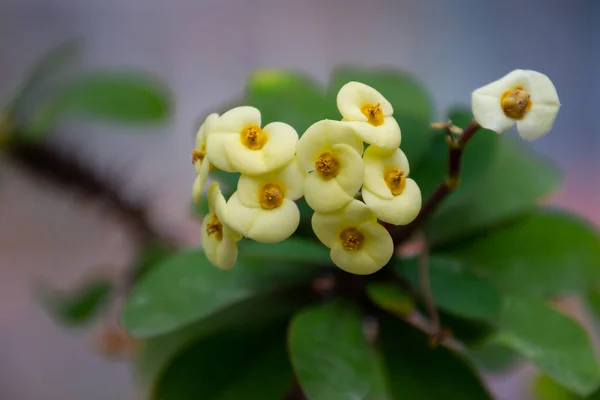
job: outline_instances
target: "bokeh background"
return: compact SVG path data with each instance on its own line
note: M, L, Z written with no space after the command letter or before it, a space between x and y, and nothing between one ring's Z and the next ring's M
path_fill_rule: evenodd
M555 83L563 106L552 132L532 146L556 161L565 173L565 186L550 202L575 211L600 225L600 131L597 120L600 108L600 3L596 0L367 0L101 0L1 0L0 5L0 100L7 100L29 68L49 49L76 37L84 41L84 66L137 67L158 75L172 88L176 110L170 123L154 128L129 131L122 127L90 125L63 125L52 136L51 141L126 181L125 191L135 199L142 192L159 228L175 233L182 243L193 245L199 238L198 226L187 213L194 173L189 161L192 138L200 117L241 93L247 74L260 67L285 67L305 71L324 83L332 67L341 64L396 67L412 72L430 88L440 115L453 104L470 102L470 92L516 68L535 69L548 74ZM32 297L32 284L41 279L67 287L98 268L124 268L132 257L132 239L117 217L66 192L41 184L7 161L0 158L0 398L5 400L70 399L108 400L136 398L126 363L104 361L92 352L88 334L60 327L42 310ZM490 385L500 399L528 399L527 366L507 375L490 377Z

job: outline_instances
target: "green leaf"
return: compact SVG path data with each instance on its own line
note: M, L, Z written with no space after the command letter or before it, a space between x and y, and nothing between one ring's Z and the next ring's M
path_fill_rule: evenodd
M596 323L600 323L600 287L597 283L590 287L586 294L585 299L587 300L587 304L596 322Z
M496 341L518 352L563 386L581 395L587 395L593 392L600 384L600 369L597 362L594 349L587 334L582 327L570 318L547 306L542 302L538 300L515 296L511 296L506 299L500 322Z
M29 129L36 132L49 130L65 116L79 115L93 119L117 123L157 123L164 122L171 112L170 95L168 88L154 78L139 72L116 72L98 71L74 78L63 87L54 98L47 102L35 117Z
M349 305L335 302L302 311L295 316L290 326L288 336L288 346L293 367L303 391L309 400L329 400L364 399L381 400L390 398L386 393L383 373L377 355L364 337L360 312Z
M403 317L412 313L415 309L414 301L410 295L398 286L390 283L380 282L372 282L367 284L366 290L367 294L371 301L378 305L381 308L398 316Z
M250 330L246 329L222 332L196 343L178 357L165 373L156 386L155 393L151 398L155 400L195 400L200 399L223 400L281 400L293 386L293 374L287 357L285 343L285 324L277 323Z
M466 350L466 355L477 365L478 369L486 372L499 373L505 372L516 365L521 360L518 354L511 349L494 343L485 343L465 349Z
M102 279L89 282L72 292L58 292L43 286L39 290L38 297L41 303L51 315L61 322L71 326L80 326L89 322L100 312L110 296L112 289L112 282Z
M322 119L340 119L336 111L336 104L327 97L324 89L319 84L308 77L294 71L271 69L264 69L257 71L249 77L246 88L244 104L254 106L261 111L263 125L276 121L288 123L296 129L300 136L309 126Z
M543 296L586 289L600 278L600 238L595 229L587 222L566 213L553 211L531 213L513 223L454 245L437 249L436 253L462 261L475 272L487 277L500 288L514 293Z
M330 254L330 250L319 242L309 240L298 237L291 237L284 241L277 243L268 244L251 241L244 244L242 251L246 259L251 260L256 259L273 261L312 264L320 266L325 266L332 265Z
M492 131L482 130L476 134L463 152L460 185L441 205L439 212L465 202L470 197L478 194L478 184L485 180L488 172L499 153L499 136ZM440 132L433 138L429 147L420 162L411 169L411 176L419 184L424 199L428 198L447 175L448 169L448 147L445 134ZM466 127L472 119L470 111L458 108L450 111L449 117L460 127Z
M80 43L77 41L68 41L52 49L41 58L27 74L8 107L9 113L15 113L19 115L27 114L27 109L30 104L36 97L40 96L40 90L43 85L56 76L59 71L65 67L76 58L80 51Z
M143 247L134 261L133 270L138 278L145 274L157 265L165 260L174 254L173 248L162 243L158 242L151 242Z
M354 67L342 67L334 70L330 78L329 91L331 101L335 103L335 97L342 86L351 81L357 81L368 85L379 91L392 105L394 109L394 116L400 125L402 133L402 139L401 148L406 154L410 162L416 164L428 147L432 137L432 132L430 126L434 110L433 103L430 95L423 85L411 76L403 72L390 69L376 68L370 69Z
M584 397L578 395L561 386L548 376L541 373L534 381L534 391L536 399L541 400L584 400Z
M195 250L176 254L156 266L138 282L130 294L124 307L122 321L129 334L135 337L146 338L170 332L212 315L232 305L289 285L299 284L309 279L316 270L305 265L266 263L255 263L239 258L234 270L223 271L210 264L203 252Z
M240 173L229 173L224 171L216 170L210 172L210 176L215 180L219 181L221 189L225 197L227 198L237 189L237 185L240 177Z
M502 298L497 289L487 280L471 272L459 261L432 256L429 260L429 278L434 304L446 311L460 317L479 319L489 322L496 322L501 310ZM405 260L396 259L396 271L410 282L420 293L421 283L419 277L419 267L417 259Z
M221 332L258 327L291 314L295 310L313 301L314 297L305 291L294 290L283 293L262 295L234 305L220 312L187 327L165 335L142 341L135 362L137 380L144 391L153 392L157 383L176 357L195 342Z
M508 137L502 137L498 145L498 154L488 171L478 184L471 187L471 199L453 207L445 207L423 226L431 246L438 245L462 238L495 225L516 215L530 211L536 207L535 202L542 197L546 196L555 191L560 185L561 177L556 167L544 158L529 151L523 142L518 142ZM469 144L465 152L466 154L477 150ZM470 167L465 166L464 172Z
M381 352L384 358L387 369L391 392L394 399L444 399L449 398L465 400L482 399L491 399L473 368L459 355L443 347L429 348L427 335L399 319L385 317L380 320L380 336Z

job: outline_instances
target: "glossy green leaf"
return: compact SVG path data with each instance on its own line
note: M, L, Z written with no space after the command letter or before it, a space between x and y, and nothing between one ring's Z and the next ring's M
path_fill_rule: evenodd
M246 88L244 104L256 107L261 111L263 125L276 121L288 123L297 130L300 136L312 124L323 119L340 119L336 109L336 105L326 96L325 89L319 84L310 78L297 72L288 70L265 69L259 70L249 77Z
M496 338L497 342L515 350L533 363L560 384L581 395L587 395L593 392L600 384L600 369L595 356L595 352L589 337L582 327L570 318L547 306L539 300L523 297L511 296L506 299L499 325L499 331Z
M430 348L428 344L429 339L427 335L399 319L388 317L380 319L380 342L381 352L384 359L393 399L444 399L449 398L465 400L491 399L478 376L470 364L459 355L443 347Z
M468 270L461 262L433 256L429 260L429 271L430 285L434 302L437 306L446 311L460 317L479 319L490 322L495 322L500 314L502 299L501 294L489 281ZM419 266L416 259L406 260L396 259L396 269L399 274L407 279L420 293L421 283L419 277Z
M470 199L452 207L445 207L424 225L424 229L430 243L433 246L456 240L498 224L503 221L536 208L535 202L541 198L555 191L561 183L561 176L558 170L545 158L531 152L522 141L513 140L509 137L502 137L498 145L498 154L490 169L480 181L472 187ZM478 150L470 143L466 150L466 154Z
M475 272L487 277L500 288L511 292L531 295L546 296L566 292L584 290L591 284L598 281L600 275L600 238L595 229L588 222L563 212L540 212L531 213L514 222L468 240L436 250L437 254L462 261Z
M108 300L113 288L112 283L107 280L93 280L71 292L59 292L42 286L37 296L40 302L50 313L54 317L62 323L72 326L78 326L83 325L89 322L101 311Z
M177 331L150 339L142 341L135 360L136 376L139 384L144 391L152 392L161 377L179 354L195 342L221 332L258 327L291 314L297 309L308 304L314 300L314 296L305 290L288 291L284 293L268 294L256 297L244 302L237 303L214 315Z
M101 71L89 73L75 78L69 82L58 92L54 98L47 101L34 118L28 129L36 132L49 130L65 116L83 116L88 118L116 123L157 123L164 122L171 112L170 95L168 88L153 78L144 74L135 72L112 72Z
M173 255L155 267L139 281L130 294L123 310L122 321L129 334L135 337L151 337L170 332L217 313L232 305L289 285L300 284L310 278L315 271L311 266L285 263L252 262L240 259L231 271L223 271L211 265L202 251L187 251Z
M298 237L291 237L284 241L277 243L268 244L251 241L244 243L242 250L244 257L249 260L264 260L310 264L322 266L332 265L330 254L330 250L319 242L309 240Z
M351 306L335 302L304 310L298 313L293 319L289 329L288 344L292 364L298 380L308 400L344 400L349 399L382 400L390 398L386 393L383 373L377 356L363 335L361 317L359 311Z
M402 140L401 147L411 163L417 164L422 155L427 149L432 138L432 132L430 126L434 111L433 103L430 95L424 86L413 77L403 72L390 69L343 67L334 70L330 78L329 91L331 101L335 103L335 97L342 86L351 81L357 81L371 86L380 92L392 105L394 109L394 116L400 125L402 133Z
M226 331L199 341L182 353L166 371L157 384L152 400L195 400L200 399L223 400L281 400L293 386L293 374L287 356L285 344L285 324L278 323L264 326L259 329L245 329Z
M476 194L477 185L486 179L486 175L499 152L499 136L491 131L483 130L476 134L463 153L460 183L459 187L441 204L439 212L465 201L471 196ZM448 146L445 132L438 131L424 155L418 164L411 166L411 176L419 185L424 199L428 198L447 175L448 171ZM471 119L470 111L459 109L453 109L448 116L459 126L464 128L468 125Z
M174 250L172 247L160 242L151 242L144 246L134 260L133 271L138 279L159 264L174 254Z
M515 351L504 346L493 343L483 343L476 346L473 346L466 349L465 354L470 359L477 365L478 369L485 372L499 373L506 372L522 360Z
M366 291L370 300L381 308L398 316L403 317L408 315L414 311L416 306L412 297L405 291L397 285L391 283L381 282L372 282L367 284Z

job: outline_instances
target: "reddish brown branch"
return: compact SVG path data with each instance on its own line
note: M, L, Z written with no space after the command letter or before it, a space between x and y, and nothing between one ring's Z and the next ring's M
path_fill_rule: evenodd
M405 226L396 227L390 232L396 246L400 245L412 236L416 230L429 216L435 212L443 200L459 185L463 151L465 147L479 129L480 127L476 121L472 121L464 130L460 137L456 140L449 136L447 140L449 149L448 166L448 171L446 176L438 186L430 197L424 203L419 214L413 222Z

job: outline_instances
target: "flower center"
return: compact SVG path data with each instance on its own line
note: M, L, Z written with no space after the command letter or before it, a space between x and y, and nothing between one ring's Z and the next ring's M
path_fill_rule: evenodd
M204 144L199 151L197 148L192 151L192 164L196 164L196 162L198 162L202 163L205 157L206 153L206 147Z
M240 133L240 139L243 145L252 150L257 150L262 148L267 141L268 138L264 131L257 125L251 125L244 128Z
M207 224L206 229L207 234L210 236L214 234L216 239L221 242L223 238L223 227L220 221L216 215L217 214L213 214L210 222Z
M384 174L384 180L386 184L394 196L395 195L400 195L403 191L406 185L405 172L399 168L392 168L387 170Z
M335 177L339 174L340 170L340 164L331 153L325 152L320 155L315 163L316 170L323 179L327 180L331 179Z
M259 196L259 203L263 209L267 209L268 210L276 208L282 205L284 197L283 188L279 185L271 183L266 183L261 189Z
M384 122L384 114L381 108L379 103L375 104L366 104L361 107L361 111L367 118L370 125L377 126L381 126Z
M530 99L531 95L520 86L518 86L504 92L501 98L501 106L504 113L507 117L519 120L523 118L531 107L532 104Z
M365 239L363 234L356 228L350 227L342 230L339 236L343 246L346 251L355 251L359 250L363 247Z

